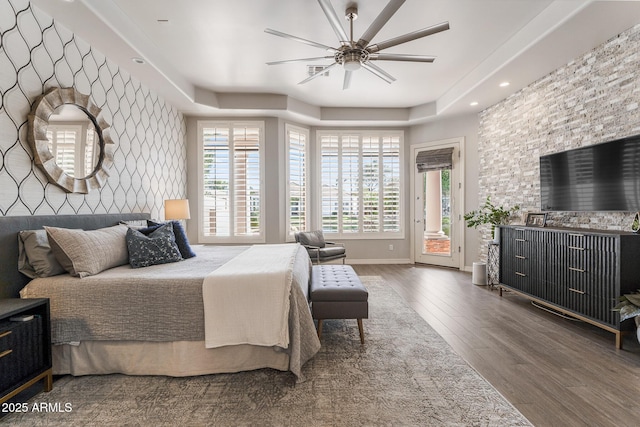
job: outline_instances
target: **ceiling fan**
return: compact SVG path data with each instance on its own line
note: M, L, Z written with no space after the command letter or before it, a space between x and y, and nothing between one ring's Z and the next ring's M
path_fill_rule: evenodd
M388 48L450 29L449 23L445 22L374 44L370 44L372 40L381 29L406 0L391 0L373 22L357 42L353 39L353 22L357 17L357 6L353 4L348 6L345 13L345 17L350 23L350 35L347 35L336 13L329 0L317 0L338 38L341 46L336 48L268 28L264 32L326 50L334 55L328 56L295 59L267 62L268 65L273 65L297 62L302 62L333 59L333 63L316 71L298 84L303 84L326 73L330 69L340 65L344 68L345 72L344 76L343 89L349 89L352 73L361 68L365 69L388 83L391 83L397 79L372 62L380 61L434 62L435 57L431 56L384 53L378 53Z

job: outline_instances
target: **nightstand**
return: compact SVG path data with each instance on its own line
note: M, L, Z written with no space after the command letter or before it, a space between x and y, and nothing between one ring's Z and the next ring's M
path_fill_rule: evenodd
M51 339L49 299L45 298L24 299L14 298L0 299L0 373L0 403L5 402L40 381L44 380L44 391L49 392L53 386L52 371ZM10 318L18 316L32 316L32 319L24 321L11 321Z

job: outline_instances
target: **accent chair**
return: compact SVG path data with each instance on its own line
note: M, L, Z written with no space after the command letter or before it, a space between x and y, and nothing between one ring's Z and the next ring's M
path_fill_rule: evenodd
M345 264L346 254L346 250L343 244L327 241L324 238L323 232L320 229L315 231L307 231L295 233L295 240L306 248L313 263L318 264L337 259L342 259L342 263Z

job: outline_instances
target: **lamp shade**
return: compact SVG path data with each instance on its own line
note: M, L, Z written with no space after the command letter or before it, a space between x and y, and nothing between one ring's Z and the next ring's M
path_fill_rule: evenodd
M188 199L171 199L169 200L165 200L165 220L177 220L190 219L190 212Z

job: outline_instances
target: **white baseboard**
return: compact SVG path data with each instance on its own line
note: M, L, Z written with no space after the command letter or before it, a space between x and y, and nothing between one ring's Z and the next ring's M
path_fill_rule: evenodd
M410 259L396 259L398 258L390 259L355 259L347 258L346 263L349 264L411 264Z
M347 258L345 263L354 265L359 264L415 264L409 259L400 259L396 258L390 259L359 259ZM467 272L472 273L472 266L465 266L459 271ZM336 260L322 264L340 264L343 262L340 260Z

